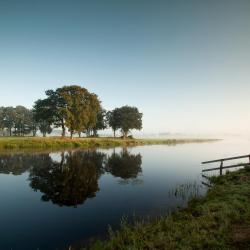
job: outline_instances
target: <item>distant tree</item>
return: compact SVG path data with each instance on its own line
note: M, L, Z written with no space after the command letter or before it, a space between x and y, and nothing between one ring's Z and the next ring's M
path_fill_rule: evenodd
M4 118L3 123L5 128L7 128L9 132L9 136L12 136L12 130L14 126L15 122L15 109L12 107L5 107L3 113Z
M25 134L29 134L32 130L32 122L33 124L32 117L32 111L24 107L19 105L14 108L14 134L20 136L24 136Z
M121 129L121 121L120 112L119 108L115 108L114 110L107 112L106 118L107 120L108 125L112 128L114 135L115 138L116 136L116 132L120 127Z
M50 107L50 102L48 99L44 99L42 100L40 99L36 101L35 104L33 108L34 120L38 125L39 129L45 138L46 134L50 134L52 131L52 126L51 128L53 121L53 113Z
M31 128L32 134L34 137L35 137L39 128L38 125L39 127L39 125L35 119L35 112L33 108L30 113Z
M2 136L4 134L4 130L5 126L4 121L4 107L0 107L0 131L2 132Z
M32 111L20 105L15 107L0 107L0 129L3 135L6 128L9 132L9 136L15 135L16 136L23 136L30 133L32 130L32 122L33 116Z

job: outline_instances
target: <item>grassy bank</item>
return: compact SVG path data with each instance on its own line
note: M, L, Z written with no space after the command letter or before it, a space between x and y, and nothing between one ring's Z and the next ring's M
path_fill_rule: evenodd
M110 232L110 239L105 242L96 242L88 249L107 249L118 250L163 249L250 249L250 168L240 170L236 172L229 173L224 176L210 178L213 185L204 198L192 200L186 209L178 211L168 216L161 218L149 223L142 222L138 222L133 225L129 225L124 222L121 226L121 230L116 232Z
M74 139L55 137L44 138L38 137L0 137L0 149L44 149L51 148L49 149L72 148L79 148L102 147L128 146L146 145L161 144L173 145L183 143L189 143L202 142L215 141L210 139L167 139L163 140L147 139L133 139L109 138L99 137L101 138L74 138Z

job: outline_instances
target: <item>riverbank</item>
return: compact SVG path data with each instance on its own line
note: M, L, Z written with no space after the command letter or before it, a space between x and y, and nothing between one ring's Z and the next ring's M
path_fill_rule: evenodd
M105 147L128 146L151 145L162 144L171 145L187 143L194 143L211 142L216 140L212 139L132 139L110 138L106 137L92 138L77 138L69 139L71 138L51 137L46 138L38 137L0 137L0 149L4 150L5 149L47 149L76 148L82 148Z
M132 225L123 223L120 230L115 232L110 232L109 240L103 242L97 241L87 249L94 250L112 250L126 250L131 249L135 250L146 249L237 249L250 249L250 168L246 168L237 171L228 173L224 176L214 177L211 178L212 187L204 198L194 199L189 202L188 207L172 214L149 223L141 222L137 222Z

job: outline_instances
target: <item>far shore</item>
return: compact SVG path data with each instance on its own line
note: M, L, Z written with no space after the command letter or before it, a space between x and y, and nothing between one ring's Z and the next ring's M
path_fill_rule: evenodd
M75 138L71 139L67 137L31 137L0 137L0 150L11 149L52 149L75 148L89 148L102 147L100 148L116 147L148 145L172 145L188 143L195 143L214 142L220 139L199 139L195 138L183 139L134 139L127 138L127 139L108 137L85 138Z

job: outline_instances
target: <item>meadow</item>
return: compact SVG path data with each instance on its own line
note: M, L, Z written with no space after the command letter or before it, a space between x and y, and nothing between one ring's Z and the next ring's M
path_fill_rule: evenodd
M166 145L173 145L187 143L200 143L204 142L215 141L214 139L128 139L107 137L85 138L75 138L71 139L66 137L62 138L62 137L6 137L0 137L0 149L52 149L75 148L82 148L105 147L128 146L151 145L155 145L159 144Z

